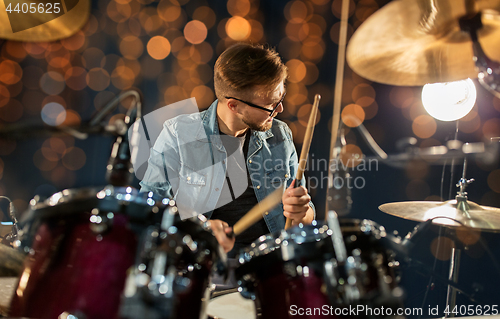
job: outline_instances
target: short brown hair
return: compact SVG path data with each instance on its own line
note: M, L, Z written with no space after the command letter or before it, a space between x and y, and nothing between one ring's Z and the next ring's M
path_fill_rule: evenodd
M237 95L244 97L252 87L259 85L268 88L273 89L287 77L287 68L283 63L281 58L275 50L262 45L245 43L238 43L228 48L220 55L215 64L214 71L214 82L215 94L219 100L223 99L227 96Z

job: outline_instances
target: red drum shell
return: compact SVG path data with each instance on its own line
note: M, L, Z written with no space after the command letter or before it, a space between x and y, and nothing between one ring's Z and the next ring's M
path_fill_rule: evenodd
M93 233L89 226L90 213L83 213L68 220L57 221L56 218L43 222L38 229L29 255L25 262L23 273L11 303L10 316L21 316L41 318L56 318L65 311L77 316L82 313L88 318L117 318L121 294L125 282L127 269L133 265L137 243L135 234L127 227L127 219L124 215L115 214L113 226L103 235Z

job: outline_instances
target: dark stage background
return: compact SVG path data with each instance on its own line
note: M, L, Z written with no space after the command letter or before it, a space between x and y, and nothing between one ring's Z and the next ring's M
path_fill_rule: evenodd
M90 20L83 29L68 39L47 43L30 43L3 41L0 48L0 124L4 125L45 122L50 125L77 125L86 121L119 93L131 88L138 88L144 96L144 114L189 97L195 97L200 110L208 107L213 100L213 65L217 56L229 45L240 40L270 44L282 55L290 71L283 113L277 117L290 125L299 153L314 94L322 94L318 119L310 152L309 187L320 220L324 218L328 173L323 163L329 157L331 124L339 32L340 0L297 0L293 1L237 0L224 1L166 0L116 0L112 1L93 1ZM27 209L30 199L37 195L44 197L67 188L96 187L105 185L105 170L114 138L94 135L85 140L47 135L15 139L0 139L0 194L12 198L20 214ZM400 152L394 145L404 137L416 137L418 147L441 145L454 136L457 124L435 120L423 110L420 96L422 87L397 87L370 82L353 73L346 64L342 99L343 115L357 115L387 154ZM404 235L418 223L383 214L377 207L384 203L411 200L448 200L456 194L455 184L461 175L461 163L457 163L452 181L450 165L444 168L444 185L441 193L442 166L424 162L412 162L400 170L380 163L365 170L353 170L353 177L359 177L351 192L353 203L349 218L365 218L374 220L388 230ZM476 304L460 294L457 305L492 305L500 303L500 279L498 233L480 233L481 240L463 249L459 281L464 290L475 296ZM500 135L500 102L475 82L478 94L476 106L458 125L458 139L465 142L481 142ZM426 318L428 306L444 308L446 297L445 285L406 267L402 267L401 272L407 307L423 307ZM467 189L470 200L482 205L500 207L500 169L498 160L488 163L470 160L466 177L477 180ZM448 273L449 257L444 246L436 251L435 247L440 229L434 226L420 239L411 257L420 260L444 277ZM388 1L357 0L350 3L349 35L371 14ZM352 129L346 129L347 153L373 156L358 133ZM124 115L129 105L128 101L120 106L108 123ZM455 235L441 230L443 236L453 239ZM6 213L8 206L2 202L1 210ZM138 187L137 178L132 185Z

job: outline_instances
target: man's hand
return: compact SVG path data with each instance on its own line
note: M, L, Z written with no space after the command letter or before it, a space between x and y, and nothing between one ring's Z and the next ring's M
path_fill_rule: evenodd
M295 188L294 186L296 181L294 179L288 189L286 189L282 198L283 208L284 212L283 213L285 217L292 219L292 225L297 225L300 223L309 224L313 221L314 217L314 213L313 209L309 205L311 198L308 193L306 188L302 186Z
M228 234L232 232L232 229L226 222L216 219L209 221L211 229L212 229L213 233L221 247L223 248L226 253L230 251L233 247L235 242L235 238L234 236L231 238L227 236Z

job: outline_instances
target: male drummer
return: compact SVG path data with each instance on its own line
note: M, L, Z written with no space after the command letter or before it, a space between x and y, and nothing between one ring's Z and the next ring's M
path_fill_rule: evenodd
M211 220L211 227L218 241L230 257L234 257L240 249L247 246L260 236L283 229L286 217L292 219L292 225L311 223L315 216L314 207L304 186L294 187L298 161L290 129L285 123L275 118L277 114L283 111L283 100L286 94L285 83L288 70L276 52L261 45L239 43L225 50L216 61L214 71L214 84L217 100L205 111L195 114L178 116L165 122L162 130L151 151L147 171L141 183L141 192L153 191L161 196L175 198L182 218L203 214ZM234 224L259 202L283 183L287 183L281 204L263 214L263 218L234 239L227 236Z

